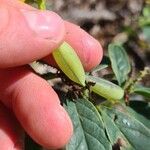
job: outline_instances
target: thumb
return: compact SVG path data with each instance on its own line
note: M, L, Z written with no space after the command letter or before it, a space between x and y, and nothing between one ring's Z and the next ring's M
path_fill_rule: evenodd
M47 55L52 52L55 48L59 46L63 40L65 31L64 30L64 23L63 21L58 15L53 12L47 11L41 11L34 9L31 6L31 9L27 9L27 6L23 4L17 4L17 2L10 3L6 0L5 1L1 0L0 1L1 2L0 9L0 21L1 19L0 28L0 68L3 68L17 66L26 64L38 59L39 59Z

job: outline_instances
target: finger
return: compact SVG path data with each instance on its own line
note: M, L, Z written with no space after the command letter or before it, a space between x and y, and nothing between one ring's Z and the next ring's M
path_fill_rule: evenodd
M23 132L14 116L13 116L11 111L7 109L6 108L5 106L0 103L0 149L3 150L23 150Z
M65 25L66 29L67 29L65 38L66 42L70 43L70 44L76 51L82 62L85 69L85 70L89 70L88 71L99 64L102 58L103 54L102 48L99 42L96 40L86 32L80 28L80 27L68 22L66 22Z
M12 109L20 123L30 136L38 143L42 145L47 148L54 148L56 149L62 147L67 143L71 136L72 132L72 124L66 112L60 104L59 99L57 95L46 81L32 73L29 69L21 67L21 68L12 69L0 71L0 80L1 84L0 89L1 93L0 95L0 99L2 99L4 104Z
M1 1L0 10L0 21L1 19L0 28L0 68L2 68L16 66L25 64L41 58L51 53L54 49L60 45L64 37L64 23L62 19L56 14L53 12L45 11L41 11L33 9L33 10L21 7L20 5L15 7L14 6L16 5L10 3L6 0L7 1Z
M86 71L88 71L95 67L101 62L103 54L103 51L101 46L99 42L83 30L80 27L68 22L65 22L66 33L65 37L65 41L69 43L74 49L79 57ZM54 66L56 66L56 64L52 56L52 55L45 58L44 59L45 61Z

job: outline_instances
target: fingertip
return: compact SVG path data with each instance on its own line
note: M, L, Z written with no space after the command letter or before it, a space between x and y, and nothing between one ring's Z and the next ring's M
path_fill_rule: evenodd
M77 53L80 58L81 61L86 71L88 71L95 67L96 66L101 62L103 54L103 50L99 42L86 32L83 30L78 26L68 22L65 22L66 33L65 40L67 42L72 46Z
M48 55L49 54L61 44L64 39L65 31L64 22L61 17L56 14L56 13L49 11L41 11L33 9L34 10L25 9L11 6L11 4L7 5L8 1L5 1L0 8L0 17L1 21L0 28L0 53L1 51L0 60L0 68L4 68L18 66L30 63L34 61L42 58ZM8 13L3 13L3 12L7 12Z
M48 149L58 149L63 147L68 143L73 131L72 123L67 113L64 109L60 104L59 99L57 95L54 91L47 83L40 85L41 84L37 81L37 86L30 88L31 93L26 89L28 91L23 91L19 90L20 92L17 99L13 104L13 109L18 119L29 135L38 143L44 147ZM28 96L24 93L28 92Z
M82 48L84 52L84 67L86 71L89 71L95 67L101 62L103 54L103 51L101 46L99 42L91 36L86 34L84 34L82 38Z
M65 146L69 140L72 134L72 124L70 119L67 113L64 108L60 105L60 101L56 93L48 83L44 80L33 73L32 73L30 69L25 67L21 67L14 69L10 69L1 71L0 77L1 85L0 89L3 94L0 94L0 98L6 100L2 102L8 107L12 109L16 116L22 126L31 137L38 143L44 147L49 148L57 149ZM11 78L10 76L11 73Z
M60 101L56 93L53 89L49 84L49 83L33 73L28 67L19 67L17 68L0 70L0 80L1 84L0 89L1 93L0 94L0 98L5 105L13 111L16 117L22 126L29 135L38 143L44 147L56 149L65 146L69 140L72 134L73 130L72 123L67 113L64 108L60 105Z
M59 106L58 109L57 108L53 114L54 114L54 125L51 120L51 124L52 123L54 127L50 130L53 130L53 134L51 135L54 135L50 137L49 135L45 136L45 139L40 140L40 144L41 142L43 146L48 149L59 149L65 147L65 146L69 141L73 133L73 126L71 120L68 115L64 108L61 106ZM47 127L47 133L49 133L49 127ZM57 121L56 119L57 117Z
M49 40L49 42L54 41L55 43L59 43L63 39L65 31L64 22L60 16L54 12L50 11L36 10L32 10L20 9L23 15L28 27L30 28L30 30L34 32L37 37Z

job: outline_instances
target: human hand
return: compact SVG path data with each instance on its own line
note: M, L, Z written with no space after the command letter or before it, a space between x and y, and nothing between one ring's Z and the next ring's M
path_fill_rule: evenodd
M63 20L55 13L48 11L40 11L22 3L14 0L0 0L0 73L0 148L2 150L23 150L23 144L24 130L38 143L47 148L51 148L56 149L64 146L69 140L73 131L72 123L66 112L60 104L59 99L57 95L47 82L33 73L27 64L35 60L44 58L48 63L52 64L50 53L59 46L64 41L68 42L76 51L86 71L89 70L96 66L102 60L102 49L99 43L93 38L77 26Z

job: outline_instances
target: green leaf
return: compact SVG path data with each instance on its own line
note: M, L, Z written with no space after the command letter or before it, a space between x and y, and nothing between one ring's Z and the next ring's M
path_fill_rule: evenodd
M150 6L147 6L143 8L143 16L146 17L150 17Z
M150 6L146 6L145 8L144 6L143 12L143 16L139 17L139 26L144 27L145 26L149 26L150 24Z
M111 82L106 80L99 77L96 77L88 75L86 77L86 81L95 83L95 85L90 87L91 91L92 91L97 94L109 100L118 100L122 98L123 98L124 94L124 90L120 87Z
M106 108L104 108L104 110L109 117L110 117L112 122L113 122L123 135L126 139L125 142L123 139L122 145L125 146L129 143L131 147L131 149L136 150L149 150L150 146L150 141L149 143L150 135L150 129L146 127L143 123L138 120L129 113L128 113L127 109L124 109L120 107L116 108L118 109L114 108L110 109ZM110 134L113 136L114 136L112 132L112 134L110 133L111 129L110 129L108 134ZM106 120L103 116L103 121L106 122ZM108 133L108 130L107 131Z
M150 88L141 86L136 86L135 88L134 86L133 92L141 95L145 97L150 98Z
M116 77L119 84L119 85L123 85L121 84L123 83L127 80L129 72L131 71L131 68L127 54L125 50L121 45L115 44L110 44L108 48L108 51L111 62L112 68L114 72Z
M150 26L146 26L142 28L143 33L146 40L150 42Z
M132 101L134 100L130 101L129 106L131 107L127 107L128 110L130 114L131 115L141 122L147 127L150 129L150 107L149 103L142 101L134 101L136 100Z
M60 47L53 52L53 56L55 60L60 68L66 75L67 76L73 81L77 83L83 85L81 86L85 86L85 73L83 67L79 58L71 46L65 42L60 46Z
M117 126L116 125L114 121L115 117L114 118L113 120L110 116L106 115L108 114L104 111L106 110L100 110L100 112L102 116L103 121L106 129L106 132L110 141L112 145L113 146L117 145L117 142L119 145L119 142L122 142L122 145L121 150L131 150L132 148L132 147L129 143L128 141Z
M71 101L67 101L66 109L68 112L72 120L74 128L74 133L70 141L66 147L66 150L111 150L111 146L105 134L103 123L100 116L98 112L92 103L87 100L83 99L79 99L75 102Z
M139 26L142 27L149 26L150 24L150 17L139 17Z
M101 64L99 65L93 69L92 69L91 73L99 72L100 71L108 67L108 65L106 64Z

